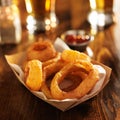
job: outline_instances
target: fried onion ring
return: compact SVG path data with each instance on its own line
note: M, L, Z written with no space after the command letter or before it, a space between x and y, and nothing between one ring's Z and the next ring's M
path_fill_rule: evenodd
M61 58L66 61L69 62L76 62L81 60L88 61L90 62L91 60L89 56L88 56L84 53L78 52L80 51L72 50L64 50L61 55Z
M47 40L42 40L44 41L39 41L34 43L28 48L27 53L27 60L29 61L30 60L37 59L41 61L42 62L46 61L55 57L56 55L56 51L51 42Z
M28 62L25 67L25 77L26 81L25 82L28 87L32 90L33 90L37 91L41 89L42 81L43 80L42 77L42 63L38 60L32 60Z
M91 68L91 70L87 70L82 64L69 63L71 64L68 64L65 66L57 73L56 74L53 79L51 83L50 90L51 88L51 93L54 99L58 99L60 100L70 98L68 99L76 98L80 98L86 94L91 90L98 80L99 78L98 70L95 69L94 66L91 66L91 63L89 67ZM81 83L74 89L66 92L67 91L63 91L59 86L62 81L64 81L65 77L72 73L74 70L77 71L79 70L80 72L82 68L82 71L86 71L87 75L88 73L87 77L83 78L82 79Z

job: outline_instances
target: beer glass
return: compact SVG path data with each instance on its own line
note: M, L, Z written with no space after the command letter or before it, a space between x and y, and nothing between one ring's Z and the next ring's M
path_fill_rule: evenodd
M95 24L99 27L104 27L113 23L113 0L89 0L90 4L91 11L88 17L88 22L89 20L90 24Z
M56 28L57 24L58 24L58 20L55 13L55 4L56 0L25 0L26 7L27 13L28 11L27 23L27 27L30 32L35 33L45 33L43 32L48 31L52 29Z

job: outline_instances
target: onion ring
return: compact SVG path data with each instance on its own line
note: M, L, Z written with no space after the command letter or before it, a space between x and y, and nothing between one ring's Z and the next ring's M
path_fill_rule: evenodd
M32 60L28 62L25 67L25 77L26 81L25 82L28 87L32 90L33 90L37 91L41 89L42 81L42 63L38 60Z
M91 60L89 56L88 56L84 53L74 50L64 50L61 55L61 58L66 61L69 62L76 62L81 60L88 61L90 62Z
M36 42L34 43L28 48L27 53L27 60L29 61L30 60L37 59L41 61L42 62L46 61L55 57L56 55L56 51L51 42L47 40L43 40L43 41Z
M65 66L57 73L56 74L53 79L51 83L50 90L51 88L51 93L53 97L53 98L58 99L60 100L70 98L68 99L76 98L80 98L89 92L93 87L98 80L99 78L98 70L95 69L94 66L91 66L91 63L89 67L92 69L88 71L89 70L85 69L85 67L81 64L69 63L71 64L68 64ZM88 72L87 78L86 76L83 80L82 78L82 81L76 88L72 90L67 92L60 89L59 85L65 78L68 74L74 70L72 69L80 70L82 69L86 71L87 72Z

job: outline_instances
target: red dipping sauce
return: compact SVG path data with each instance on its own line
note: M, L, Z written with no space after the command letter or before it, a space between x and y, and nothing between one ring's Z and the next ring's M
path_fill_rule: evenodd
M65 42L69 44L75 44L73 45L84 43L89 41L90 40L90 36L86 35L85 36L79 35L74 35L70 34L72 35L69 34L65 36Z
M82 52L85 51L85 50L87 46L91 40L91 35L87 32L83 30L69 30L67 31L61 35L61 37L64 41L70 48L75 50L82 51Z

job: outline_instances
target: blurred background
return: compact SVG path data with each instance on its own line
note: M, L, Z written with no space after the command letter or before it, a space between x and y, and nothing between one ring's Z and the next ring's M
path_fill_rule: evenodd
M66 21L66 25L69 27L73 28L77 28L81 26L87 19L88 12L90 11L89 0L56 0L56 14L58 18L60 24L61 23L64 21ZM20 11L21 19L23 27L24 26L26 25L26 20L27 14L25 6L25 0L13 0L13 1L18 7Z

